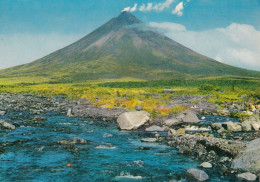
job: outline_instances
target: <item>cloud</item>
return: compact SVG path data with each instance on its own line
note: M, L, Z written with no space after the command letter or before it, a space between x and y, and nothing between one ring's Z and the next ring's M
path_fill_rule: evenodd
M193 31L187 30L185 26L179 24L167 22L162 23L158 23L152 22L150 26L157 29L172 39L197 52L227 64L243 68L260 71L260 31L257 31L253 26L245 24L241 24L233 23L228 26L224 28L218 28L210 30L198 31Z
M172 12L172 13L177 15L178 16L182 16L183 15L184 5L183 7L183 2L180 2L175 8Z
M127 11L128 12L135 12L137 9L137 4L136 2L132 8L131 7L127 7L122 10L121 12Z
M174 1L175 0L167 0L164 2L155 4L151 3L143 4L140 6L139 11L153 11L151 10L159 11L163 11L164 9L169 8Z
M82 35L78 35L70 34L72 35L64 34L1 34L0 37L0 69L18 65L28 63L47 55L51 53L72 43L82 37Z

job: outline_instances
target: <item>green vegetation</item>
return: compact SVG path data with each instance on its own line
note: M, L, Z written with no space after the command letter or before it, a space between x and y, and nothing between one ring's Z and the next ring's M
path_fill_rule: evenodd
M255 80L208 80L178 80L144 81L134 81L131 79L127 78L122 80L110 80L88 81L84 83L50 84L33 82L35 83L20 83L16 80L13 84L5 78L4 84L0 85L0 92L21 93L27 93L45 95L61 95L66 94L70 98L76 99L77 98L86 98L91 101L94 105L109 108L126 108L127 110L131 110L138 106L142 106L144 110L147 110L154 117L159 114L163 116L166 116L171 113L177 113L187 109L183 106L175 106L170 108L166 107L157 107L160 106L164 106L171 100L173 96L186 95L207 95L207 100L213 103L220 104L227 102L234 102L232 101L242 102L249 98L254 103L259 99L260 91L260 82ZM166 88L177 90L175 93L166 94L161 92ZM236 114L232 113L234 117L244 117ZM191 102L195 104L199 101L193 99ZM246 98L239 96L241 95L246 95Z
M218 91L222 88L230 88L234 89L235 87L238 88L249 90L255 90L260 87L260 81L256 80L156 80L154 81L140 81L136 82L132 81L126 82L115 82L101 83L97 85L99 86L113 88L132 88L153 87L163 87L167 88L172 87L198 87L202 90L209 91L214 91L212 90Z

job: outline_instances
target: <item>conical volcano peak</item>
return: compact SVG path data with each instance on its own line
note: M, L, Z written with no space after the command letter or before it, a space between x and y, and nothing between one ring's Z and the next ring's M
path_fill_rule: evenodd
M127 11L124 11L120 13L118 17L114 18L114 22L115 20L118 24L123 25L130 25L140 23L142 23L142 21L137 18L133 15Z
M142 28L142 22L128 11L123 11L116 17L110 20L92 32L76 42L66 47L46 56L31 63L0 71L0 78L24 77L29 79L33 76L40 77L56 82L66 82L77 83L82 81L85 82L90 79L107 79L124 78L129 77L134 78L151 80L166 79L194 79L204 77L229 76L260 77L260 73L246 70L226 65L199 54L151 29Z

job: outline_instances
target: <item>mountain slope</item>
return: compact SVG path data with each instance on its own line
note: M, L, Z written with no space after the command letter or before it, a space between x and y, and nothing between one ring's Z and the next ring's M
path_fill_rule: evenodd
M90 79L113 78L129 77L153 80L160 79L185 78L196 78L213 76L228 75L256 77L260 77L260 72L246 70L223 64L214 60L199 54L183 46L163 35L149 29L138 28L142 25L142 22L128 12L123 12L117 17L112 19L105 24L86 36L74 43L47 56L28 64L14 67L0 71L0 77L9 77L20 76L24 77L31 76L42 76L50 78L53 81L70 81L75 82Z

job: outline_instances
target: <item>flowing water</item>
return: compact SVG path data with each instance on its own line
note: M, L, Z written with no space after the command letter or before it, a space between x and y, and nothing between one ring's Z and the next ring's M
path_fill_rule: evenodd
M175 149L164 144L140 142L140 138L147 137L152 134L141 132L120 132L115 124L108 122L93 122L90 120L82 120L75 118L68 118L60 115L54 116L46 116L48 120L35 124L30 124L21 126L12 131L1 131L0 136L0 143L5 144L4 151L0 156L0 181L4 182L7 181L55 181L59 182L68 181L134 181L169 181L175 179L179 180L185 178L185 171L190 168L196 168L200 162L179 154ZM90 141L87 145L61 145L56 142L62 139L69 140L78 137ZM228 179L220 178L214 169L206 170L210 177L211 181L229 181Z

